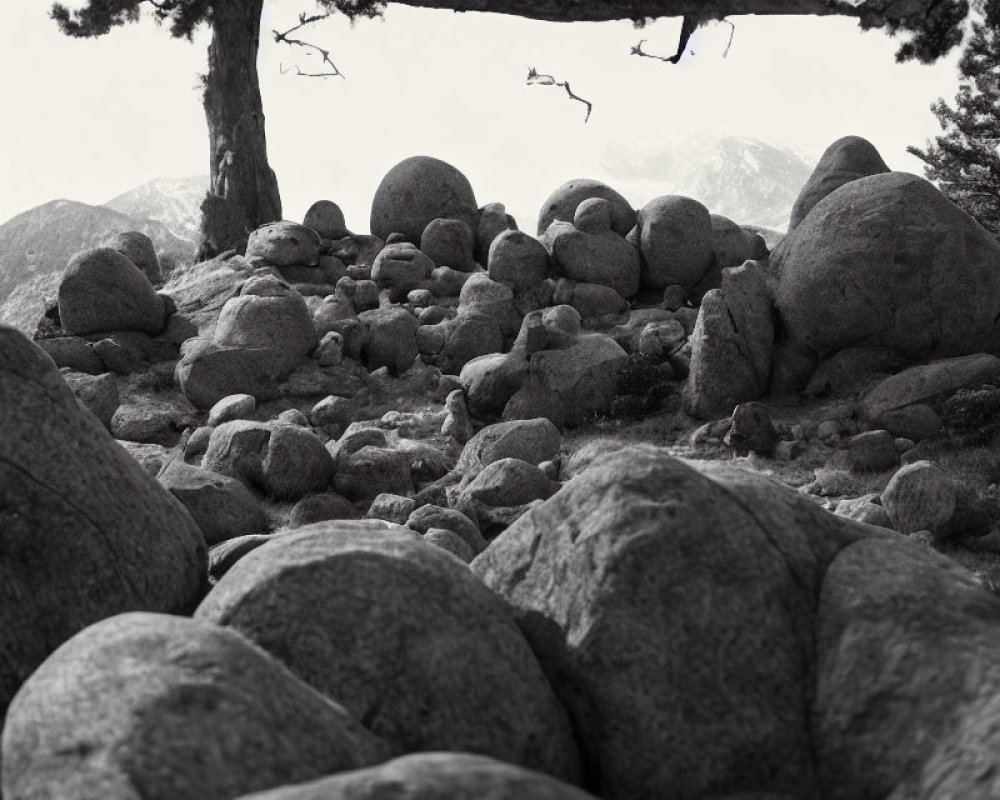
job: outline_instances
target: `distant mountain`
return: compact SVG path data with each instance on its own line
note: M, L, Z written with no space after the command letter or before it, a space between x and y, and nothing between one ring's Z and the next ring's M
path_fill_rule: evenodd
M32 332L46 300L56 296L60 278L69 260L79 251L102 245L114 234L128 231L141 231L150 237L162 262L189 264L193 262L197 249L194 240L178 237L162 222L133 217L104 206L94 206L68 200L55 200L24 212L0 226L0 322L12 324L28 333Z
M178 237L192 241L199 241L200 207L206 193L209 181L208 176L194 176L183 178L161 178L152 180L126 192L106 202L104 206L136 218L160 222Z
M729 217L740 224L753 225L783 231L787 229L791 209L799 192L815 166L794 151L747 137L696 135L669 145L637 146L618 143L608 147L602 156L601 163L613 186L637 204L661 195L678 194L698 199L712 212Z

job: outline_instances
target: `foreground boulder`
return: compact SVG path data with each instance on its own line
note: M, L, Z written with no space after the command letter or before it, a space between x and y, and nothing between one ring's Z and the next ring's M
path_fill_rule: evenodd
M204 622L158 614L132 613L110 618L83 631L55 652L22 688L8 712L2 740L2 793L7 800L47 797L128 800L234 799L249 792L377 763L386 756L385 746L335 703L300 681L279 663L237 633Z
M916 544L897 538L859 542L844 550L830 566L822 587L817 625L817 683L813 715L817 770L825 796L834 800L868 797L912 798L918 800L996 797L1000 786L1000 600L949 559Z
M876 530L837 518L767 479L720 465L706 466L704 475L654 447L631 447L599 459L545 503L520 518L473 562L472 570L509 602L529 641L573 719L591 775L588 788L605 798L724 796L750 790L806 797L817 791L809 737L809 690L813 612L824 568L842 548Z
M395 800L428 800L432 798L447 798L453 800L593 800L592 796L575 787L545 775L481 756L459 753L422 753L403 757L366 769L343 773L313 782L255 794L246 800L375 800L391 797Z
M80 409L75 398L49 357L13 328L0 327L0 500L3 556L0 560L0 715L19 685L60 644L90 623L129 609L183 613L196 605L204 590L207 558L203 536L187 511L111 438L96 417Z
M378 522L356 523L332 522L313 525L277 539L245 556L229 571L199 607L196 617L234 628L282 659L302 678L325 693L341 700L353 715L390 743L397 754L423 750L452 750L477 752L577 781L580 766L568 722L528 646L503 603L477 581L460 561L396 526Z
M402 234L406 241L419 245L424 230L431 221L439 218L460 220L475 230L478 217L478 207L472 187L467 178L455 167L441 160L427 156L414 156L404 160L389 170L377 188L372 203L370 225L372 234L384 240L392 233Z
M909 363L1000 349L1000 243L924 179L902 173L885 173L851 181L824 197L771 255L770 272L775 303L783 331L772 374L773 388L796 389L806 384L818 360L847 347L888 348ZM777 375L784 385L774 386Z

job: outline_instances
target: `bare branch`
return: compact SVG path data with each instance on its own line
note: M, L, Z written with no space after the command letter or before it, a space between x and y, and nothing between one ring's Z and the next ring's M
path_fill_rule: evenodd
M302 12L299 17L299 23L286 31L280 32L276 30L272 32L275 43L283 43L293 46L298 46L312 52L318 53L325 64L329 65L331 71L321 72L303 72L296 64L284 70L283 66L279 67L283 75L295 68L297 76L308 77L337 77L346 78L331 59L329 51L313 43L289 36L295 32L309 25L313 24L331 16L332 12L327 12L308 16Z
M661 56L649 53L642 50L642 46L647 40L642 38L637 45L632 46L630 54L654 59L672 63L676 63L671 57Z
M728 24L731 28L730 36L726 47L723 53L723 58L726 58L731 47L735 32L735 24L728 19L722 19L721 22Z
M561 87L565 89L569 98L583 103L587 108L587 110L584 122L588 122L592 111L592 103L577 95L572 91L568 81L558 82L552 75L540 74L533 67L529 67L529 72L526 81L528 85L540 85Z

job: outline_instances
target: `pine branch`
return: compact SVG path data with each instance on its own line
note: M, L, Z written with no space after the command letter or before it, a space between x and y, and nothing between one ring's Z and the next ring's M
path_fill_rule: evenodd
M346 78L332 60L329 51L313 43L296 38L291 38L291 34L313 24L331 16L332 11L308 16L304 13L300 14L298 24L283 32L272 30L273 38L276 43L284 43L290 46L297 46L319 54L323 62L329 66L329 71L321 72L303 72L296 64L286 69L282 66L278 66L283 75L292 69L296 69L296 75L303 77L337 77Z

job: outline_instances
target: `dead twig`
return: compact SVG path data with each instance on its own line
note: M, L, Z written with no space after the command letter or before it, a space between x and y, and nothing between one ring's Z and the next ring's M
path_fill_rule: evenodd
M654 59L673 64L677 64L683 55L692 34L703 22L689 16L685 16L682 22L677 51L673 56L662 56L644 51L642 47L647 40L643 39L631 47L630 54ZM735 24L728 19L719 20L730 26L731 30L728 42L723 54L723 58L727 57L734 37L735 29Z
M325 64L329 65L331 71L321 72L304 72L297 65L293 65L287 69L280 67L282 75L294 69L297 76L308 77L337 77L346 78L331 59L329 51L313 43L296 38L291 38L291 34L307 26L320 21L330 16L332 12L328 12L309 16L303 13L299 17L299 23L286 31L280 32L276 30L272 32L275 43L283 43L293 46L297 46L319 54Z
M536 85L555 86L564 88L569 98L581 102L586 106L587 110L584 122L588 122L593 108L592 103L581 97L573 92L568 81L558 82L552 75L540 74L533 67L529 67L528 77L527 75L527 85Z

